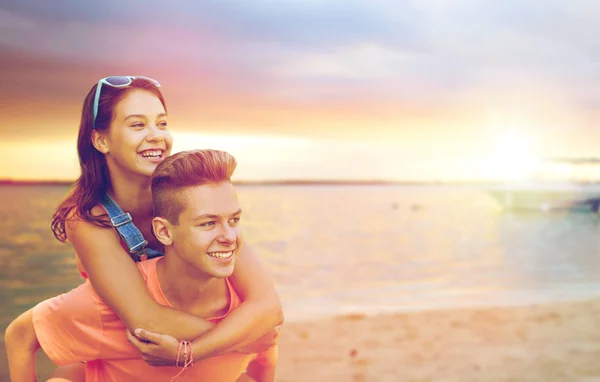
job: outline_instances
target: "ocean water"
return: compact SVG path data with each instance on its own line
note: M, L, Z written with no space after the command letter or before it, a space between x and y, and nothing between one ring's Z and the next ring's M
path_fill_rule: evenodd
M584 299L600 296L600 217L591 213L511 213L503 211L484 190L467 186L243 185L238 190L244 214L243 219L244 235L274 280L283 302L287 320L301 320L338 313L429 309L481 305L510 305L570 299ZM0 192L0 330L4 331L10 320L42 299L67 291L81 282L70 245L55 241L49 228L51 214L68 189L64 186L1 186ZM7 375L0 371L0 380Z

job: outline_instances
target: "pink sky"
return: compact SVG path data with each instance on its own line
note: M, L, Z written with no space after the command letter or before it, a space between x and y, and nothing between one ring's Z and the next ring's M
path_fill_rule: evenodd
M511 156L511 145L519 146L519 159L562 156L579 157L600 156L600 131L596 124L600 104L598 52L600 8L585 1L560 2L510 1L484 6L475 1L461 1L446 5L438 1L305 1L248 3L239 1L211 2L105 1L101 8L82 2L59 7L40 0L0 5L0 102L5 116L0 144L0 178L37 179L74 179L78 173L75 145L80 108L85 94L99 78L114 74L145 75L160 80L167 100L176 150L203 147L223 148L232 152L240 162L238 177L246 179L350 179L467 180L493 178L502 158ZM511 176L506 162L501 176Z

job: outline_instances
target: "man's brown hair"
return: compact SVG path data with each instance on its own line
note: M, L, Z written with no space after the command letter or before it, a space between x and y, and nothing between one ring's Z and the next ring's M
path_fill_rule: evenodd
M154 216L163 217L173 224L177 224L185 203L181 195L182 189L203 184L230 181L237 164L235 158L227 152L218 150L192 150L177 153L163 160L154 171L151 182Z

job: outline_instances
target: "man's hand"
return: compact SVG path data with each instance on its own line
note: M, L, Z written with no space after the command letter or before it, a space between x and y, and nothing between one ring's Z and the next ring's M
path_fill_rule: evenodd
M272 330L256 341L248 345L241 346L235 348L235 351L250 354L255 353L259 353L265 351L278 343L280 329L279 325Z
M176 366L176 361L177 352L179 345L179 341L173 337L165 334L158 334L142 329L136 329L134 334L128 331L127 332L127 338L129 342L141 352L143 360L151 366Z

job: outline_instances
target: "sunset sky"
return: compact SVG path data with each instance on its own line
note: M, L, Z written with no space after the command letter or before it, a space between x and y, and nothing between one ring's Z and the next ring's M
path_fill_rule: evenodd
M513 0L499 1L463 0L339 0L201 1L109 0L92 4L84 1L10 0L0 4L0 106L4 121L0 126L0 178L29 179L75 179L79 173L75 142L83 98L99 78L111 75L145 75L159 80L167 101L175 151L194 148L228 149L239 161L238 180L293 179L475 180L513 178L523 175L539 157L600 157L600 3L586 0L556 1Z

